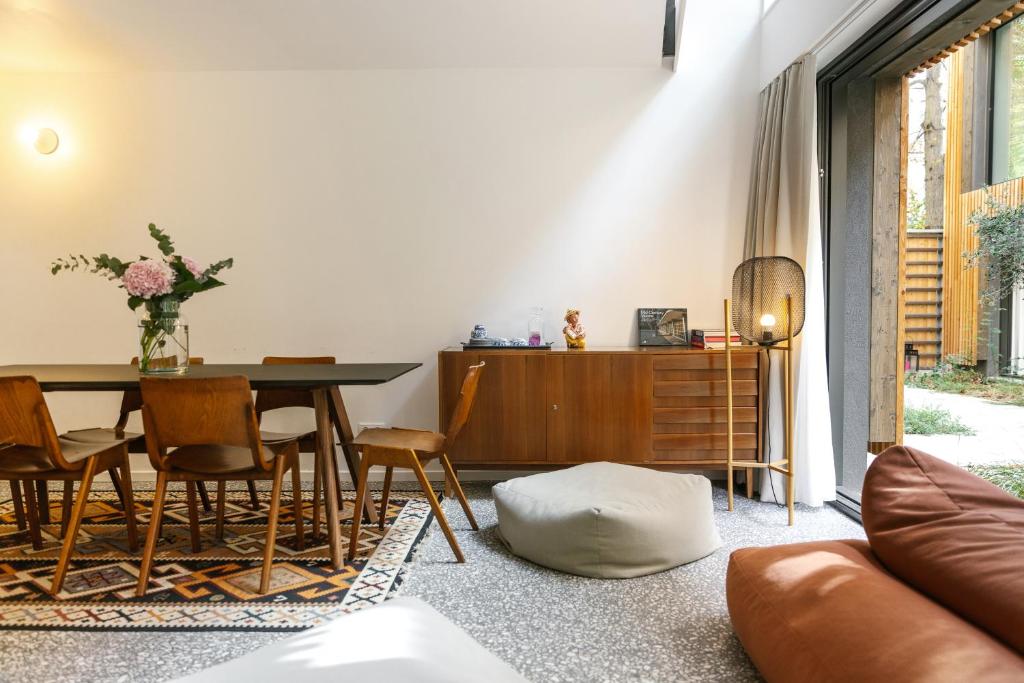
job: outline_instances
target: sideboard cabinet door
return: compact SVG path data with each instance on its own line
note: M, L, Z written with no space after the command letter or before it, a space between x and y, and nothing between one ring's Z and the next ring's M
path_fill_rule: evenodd
M550 354L547 358L547 461L555 463L576 463L605 460L623 462L629 461L642 462L652 459L652 421L653 373L651 356L642 354L605 354L589 352L577 354Z
M444 431L457 401L462 380L469 366L483 360L486 364L481 376L476 399L469 419L449 455L456 463L502 463L542 463L546 460L545 369L545 354L534 352L485 352L481 353L459 352L442 352L439 356L440 416L440 431Z

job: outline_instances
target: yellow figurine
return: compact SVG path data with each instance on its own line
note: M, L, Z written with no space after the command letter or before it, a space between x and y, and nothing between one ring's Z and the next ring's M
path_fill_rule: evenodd
M567 324L563 329L563 333L569 349L584 349L586 346L586 332L584 327L580 322L580 311L576 309L568 309L564 319Z

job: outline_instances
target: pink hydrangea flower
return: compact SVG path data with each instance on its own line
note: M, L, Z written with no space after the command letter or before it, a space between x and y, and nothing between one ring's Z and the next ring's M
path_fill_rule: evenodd
M195 260L189 257L181 256L180 259L182 263L187 269L196 279L200 279L203 275L206 269L198 264Z
M122 283L130 295L141 297L148 300L152 297L171 293L175 278L173 270L167 263L161 260L141 260L130 264L122 277Z

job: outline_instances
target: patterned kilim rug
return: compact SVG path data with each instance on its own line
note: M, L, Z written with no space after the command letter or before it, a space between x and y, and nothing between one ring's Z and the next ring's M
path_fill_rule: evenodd
M93 492L78 538L77 549L59 599L47 594L60 548L59 529L60 513L59 494L51 498L51 525L43 527L43 549L33 551L28 532L16 529L11 501L0 504L0 628L44 629L261 630L300 630L322 624L338 615L381 602L399 587L406 564L434 518L428 502L421 493L395 491L389 503L384 532L375 525L361 525L358 557L337 571L331 569L324 521L318 537L312 538L312 496L307 490L304 515L307 524L305 550L297 551L289 493L284 491L270 591L258 595L270 492L261 493L261 511L252 511L246 491L228 491L223 541L214 536L214 513L201 512L202 549L192 553L184 491L168 491L163 528L146 597L133 596L142 552L130 553L120 503L113 492ZM152 491L136 491L141 546L148 528ZM346 553L354 501L349 494L343 507L343 549Z

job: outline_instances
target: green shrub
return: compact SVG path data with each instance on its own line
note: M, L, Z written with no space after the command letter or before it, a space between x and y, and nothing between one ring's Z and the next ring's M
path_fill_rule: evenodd
M956 364L947 359L945 363L939 365L933 370L905 374L905 385L946 393L962 394L985 399L997 403L1024 406L1024 382L1010 379L989 378L971 368Z
M1008 463L1004 464L968 465L965 469L987 480L1011 494L1024 499L1024 463Z
M943 434L966 435L971 435L975 434L974 430L964 424L947 410L936 406L927 406L923 407L909 407L905 410L904 419L904 434L929 435Z

